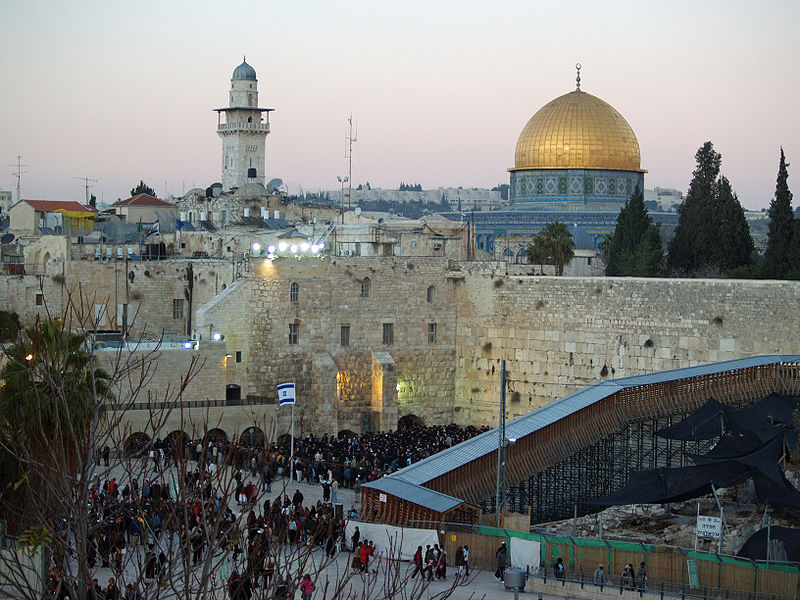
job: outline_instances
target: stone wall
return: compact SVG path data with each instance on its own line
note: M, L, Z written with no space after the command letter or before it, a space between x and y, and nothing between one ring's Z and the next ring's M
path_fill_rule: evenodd
M212 321L226 336L227 347L246 349L247 379L245 392L248 396L274 398L277 383L293 380L297 386L296 422L298 430L334 433L346 428L358 432L373 427L396 427L396 419L412 412L428 423L451 423L455 356L455 287L446 277L448 260L440 258L370 258L280 259L256 268L249 281L217 299L199 315L201 323ZM334 382L316 382L313 374L329 372L328 356L336 368ZM384 344L384 323L392 323L393 340ZM349 345L342 346L342 325L350 325ZM436 342L428 342L428 323L436 323ZM289 324L297 326L297 343L289 344ZM362 297L363 279L369 278L369 296ZM387 372L391 361L379 354L386 352L394 363L397 373ZM297 302L292 302L291 283L298 284ZM379 415L373 416L373 401L383 407ZM330 402L337 402L336 420L330 413ZM245 310L249 312L245 325L238 318ZM323 419L317 409L320 405L328 406ZM373 394L380 381L380 403ZM314 395L331 393L335 388L336 398ZM434 292L429 303L427 291L433 285ZM326 364L315 365L317 359Z
M494 425L498 417L500 360L507 360L509 418L516 417L598 381L755 355L777 353L800 354L800 282L693 279L588 278L504 276L502 268L475 263L459 263L463 277L457 291L458 316L454 410L457 423Z

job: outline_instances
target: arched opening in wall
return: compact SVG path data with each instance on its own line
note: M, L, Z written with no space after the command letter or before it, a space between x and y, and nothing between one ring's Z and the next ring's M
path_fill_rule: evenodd
M430 286L427 290L427 302L429 303L433 303L435 299L435 288L434 286Z
M337 437L339 439L347 439L357 437L357 435L354 431L347 429L343 429L338 432Z
M44 273L46 274L48 262L50 261L51 256L49 252L45 252L42 262L42 266L43 272Z
M291 443L291 435L287 433L288 434L282 434L278 436L276 444L280 448L284 447L289 448Z
M410 414L402 417L398 420L398 429L404 429L418 427L424 427L425 425L423 419L416 415Z
M135 457L142 456L150 443L150 437L146 434L142 432L137 432L130 435L125 442L124 448L126 455Z
M241 400L241 386L234 384L226 384L226 402L235 401Z
M503 259L505 262L512 263L514 258L514 254L512 250L509 248L505 248L503 251Z
M250 107L254 106L254 98L252 93L248 93L248 106ZM248 122L252 121L250 120L252 119L248 119Z
M208 431L205 437L209 441L217 442L218 441L224 442L228 441L228 437L226 433L221 428L215 428Z
M517 253L517 258L516 260L517 264L527 264L527 253L525 248L520 248L518 252Z
M265 443L265 437L264 433L260 428L253 426L243 431L240 437L240 442L251 447L263 447Z
M167 446L171 448L175 456L181 456L189 441L188 435L184 432L180 430L174 430L167 435L164 441Z

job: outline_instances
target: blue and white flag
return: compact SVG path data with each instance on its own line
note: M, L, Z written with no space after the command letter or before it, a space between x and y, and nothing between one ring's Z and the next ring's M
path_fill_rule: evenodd
M159 220L156 220L151 227L145 237L146 240L148 238L152 235L160 235L160 231Z
M279 384L277 388L278 392L278 396L280 405L291 405L295 404L296 397L295 396L295 383L282 383L284 384Z

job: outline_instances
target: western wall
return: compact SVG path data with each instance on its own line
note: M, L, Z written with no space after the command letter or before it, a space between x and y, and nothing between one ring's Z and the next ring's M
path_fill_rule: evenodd
M264 415L278 415L278 433L289 430L289 409L277 410L275 385L289 380L298 383L297 432L305 434L395 428L399 418L413 414L428 424L494 425L498 416L501 359L507 359L509 419L598 381L759 354L800 353L800 282L706 279L583 278L536 276L534 267L494 262L458 262L439 257L330 257L251 261L242 277L234 278L230 261L194 260L194 331L202 336L201 349L208 353L212 330L224 335L222 360L207 361L198 383L187 390L186 401L208 403L225 400L226 387L239 387L243 404L263 407ZM174 318L173 300L183 298L187 260L129 263L126 293L124 262L68 261L63 282L58 275L1 277L0 291L7 307L18 312L27 325L47 307L35 303L41 284L51 312L58 314L66 292L105 299L109 312L101 326L115 327L115 306L127 292L132 314L139 310L134 332L156 338L159 330L181 334L186 320ZM161 355L155 387L166 385L169 373L179 372L186 357L178 349ZM243 429L245 422L238 418L221 427L230 435ZM392 339L384 339L384 327L390 325ZM290 344L290 324L297 334Z
M499 415L499 372L501 358L507 361L508 396L507 405L510 419L599 381L761 354L797 354L800 350L800 282L708 279L581 278L505 275L504 264L459 263L456 267L463 274L455 294L458 307L454 412L455 422L494 425Z

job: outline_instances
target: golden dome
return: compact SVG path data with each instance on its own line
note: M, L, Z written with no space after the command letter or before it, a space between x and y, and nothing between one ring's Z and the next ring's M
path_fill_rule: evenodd
M606 102L586 92L577 90L552 100L532 116L519 136L515 152L515 167L509 170L536 169L591 169L640 171L640 149L634 132L622 115Z

